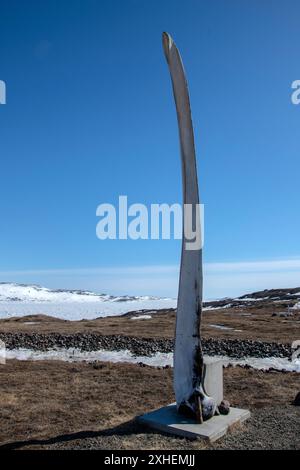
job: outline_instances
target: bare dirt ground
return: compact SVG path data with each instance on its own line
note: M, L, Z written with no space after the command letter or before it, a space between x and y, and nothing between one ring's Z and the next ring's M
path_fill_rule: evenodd
M175 449L232 448L284 448L300 449L300 408L290 404L300 388L300 378L298 373L265 372L237 367L224 369L225 396L233 406L245 407L251 410L252 418L241 426L233 428L227 436L212 446L207 445L200 441L192 441L160 434L146 429L134 421L135 416L173 401L172 382L172 369L168 368L164 369L130 364L88 363L70 363L49 361L33 362L8 361L6 365L0 365L0 441L3 449L10 443L10 448L20 449L37 448L52 449L61 448L84 449Z
M147 338L173 338L175 325L175 310L161 310L150 313L152 319L138 320L131 319L138 314L134 312L122 316L101 318L93 320L69 321L42 315L38 315L5 319L0 320L0 332L31 332L48 333L53 332L66 333L91 332L106 335L114 335L114 334ZM294 340L300 339L300 311L294 313L292 317L271 316L275 312L279 312L283 307L272 304L258 308L256 305L245 308L231 308L203 311L202 334L205 338L211 337L223 339L247 339L285 343L290 343ZM211 325L221 325L232 329L220 329Z

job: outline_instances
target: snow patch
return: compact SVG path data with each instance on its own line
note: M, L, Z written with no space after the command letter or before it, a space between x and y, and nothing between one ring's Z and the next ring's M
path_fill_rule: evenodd
M268 300L269 298L269 296L265 296L267 297L261 297L257 298L247 297L240 298L240 297L235 298L234 300L241 302L258 302L264 300Z
M42 314L66 320L75 321L84 319L88 320L102 317L122 315L131 311L154 309L157 310L162 309L175 308L177 301L174 299L160 299L146 300L141 299L129 301L119 302L110 301L100 302L67 302L61 303L51 302L47 303L33 302L0 302L0 318L7 318L15 316L21 317L28 315L37 315Z
M208 325L213 328L224 330L231 330L236 332L240 332L244 330L242 330L233 328L234 327L229 327L224 325L212 324Z
M204 311L215 310L226 309L231 307L231 303L230 303L228 304L227 304L223 306L219 306L217 307L213 306L203 307L202 310Z
M230 365L234 366L238 365L245 366L249 366L255 369L261 370L265 370L273 369L292 372L296 372L300 373L300 359L296 359L292 361L288 360L287 358L269 357L262 358L246 357L242 359L236 359L223 356L218 358L223 359L223 363L225 367Z
M137 316L131 317L131 320L141 320L150 319L153 317L150 315L141 315Z
M233 330L234 328L222 325L214 324L210 324L209 326L213 328L224 330Z
M135 356L128 350L114 351L102 350L87 352L80 351L79 349L66 348L55 349L44 351L38 351L22 348L17 349L6 350L6 359L16 359L22 361L30 360L34 361L45 360L55 360L69 362L92 362L97 361L119 363L117 362L136 363L141 363L152 366L160 366L171 365L173 361L173 353L157 353L153 356Z
M173 353L163 353L159 352L151 356L137 356L132 354L129 350L113 351L101 350L89 352L83 352L78 349L66 349L62 348L45 351L37 351L21 348L20 349L6 350L6 359L29 360L35 361L42 360L54 360L70 362L92 362L97 361L119 363L119 362L134 363L142 363L147 365L156 367L173 366ZM247 357L240 359L230 358L226 356L204 356L210 359L215 359L222 360L225 367L230 365L235 366L249 366L255 369L264 370L274 369L283 371L296 372L300 373L300 359L296 359L292 361L286 358L269 357L261 358Z

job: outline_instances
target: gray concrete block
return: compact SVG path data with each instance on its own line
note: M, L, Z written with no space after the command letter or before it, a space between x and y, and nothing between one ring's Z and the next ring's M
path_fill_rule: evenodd
M205 376L204 384L205 390L209 396L213 397L218 405L220 404L223 399L223 362L221 359L217 359L206 356L204 356Z
M244 421L250 417L250 412L247 410L236 408L230 408L230 411L228 415L215 416L202 424L197 424L191 419L186 418L178 413L175 404L171 404L169 405L138 417L137 419L140 423L169 434L176 435L191 439L201 438L213 442L225 435L229 427Z

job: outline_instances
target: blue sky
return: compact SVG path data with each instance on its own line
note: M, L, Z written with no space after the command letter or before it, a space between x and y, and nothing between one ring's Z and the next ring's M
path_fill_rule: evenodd
M103 202L116 203L119 195L127 195L129 203L181 203L181 182L177 124L169 76L161 45L161 33L165 30L171 33L180 49L188 77L195 131L201 200L205 205L205 297L221 297L263 288L300 285L299 156L300 107L291 104L291 83L300 77L298 56L300 3L296 0L207 0L167 1L126 0L100 1L56 0L32 1L0 0L0 78L7 84L7 104L0 107L1 196L0 201L0 280L39 283L51 287L75 287L116 293L176 295L180 244L178 240L101 241L96 238L96 207Z

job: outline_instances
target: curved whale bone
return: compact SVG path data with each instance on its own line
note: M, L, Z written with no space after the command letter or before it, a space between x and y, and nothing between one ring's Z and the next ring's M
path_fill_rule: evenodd
M163 33L163 48L169 68L172 83L177 115L180 142L183 192L183 230L181 260L175 334L174 363L174 388L177 407L178 411L192 417L199 423L212 417L217 411L217 407L213 398L208 396L204 387L205 370L201 345L200 327L201 323L203 286L202 253L202 243L191 248L189 238L186 234L185 225L188 216L187 207L191 207L193 216L196 216L196 229L201 239L201 226L199 211L199 197L195 150L193 129L188 88L183 65L179 52L171 36L167 33Z

